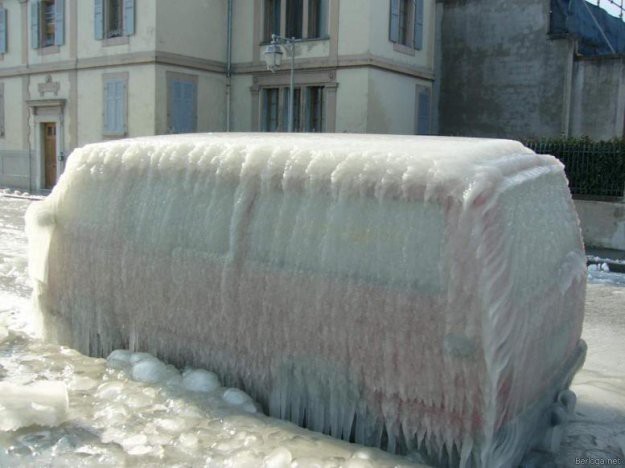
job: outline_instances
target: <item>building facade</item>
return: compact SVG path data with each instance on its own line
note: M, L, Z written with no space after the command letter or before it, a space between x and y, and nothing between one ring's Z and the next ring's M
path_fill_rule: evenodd
M0 185L35 190L51 188L63 170L66 159L74 148L93 142L119 138L160 134L217 131L286 131L290 61L286 59L275 73L268 71L262 55L273 34L297 38L295 52L294 130L301 131L393 133L431 133L436 96L434 81L436 0L203 0L0 0Z
M599 140L624 137L625 124L625 23L585 0L485 0L470 2L463 0L441 0L443 5L441 46L442 54L440 108L440 132L444 134L523 139L567 136L588 137Z

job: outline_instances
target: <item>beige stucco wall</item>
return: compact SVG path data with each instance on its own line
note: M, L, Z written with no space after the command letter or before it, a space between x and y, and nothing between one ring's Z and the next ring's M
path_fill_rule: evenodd
M170 0L152 0L148 3L156 6L156 50L222 62L226 61L226 30L227 2L220 0L184 0L184 7L178 2Z
M344 55L354 55L368 53L370 46L369 27L372 10L377 10L383 7L377 3L387 5L389 2L376 0L359 0L357 1L340 1L339 26L338 51L339 56ZM385 29L388 29L388 10L385 15L387 23Z
M609 248L614 249L625 250L625 203L618 203L582 200L575 200L575 206L577 210L582 230L582 235L586 246Z
M360 68L358 69L342 69L337 72L337 80L339 84L337 91L337 101L336 132L363 133L367 132L368 96L368 90L369 82L368 73L366 68Z
M232 51L232 60L236 63L247 63L252 61L254 53L257 47L254 40L254 1L248 0L246 1L239 1L233 2L233 30L232 35L234 45ZM226 18L225 15L222 20L225 24Z
M77 28L77 58L99 57L155 50L156 38L156 9L154 5L155 0L138 0L135 4L135 34L128 37L127 44L113 45L107 46L107 41L94 39L94 1L78 1L76 6ZM73 24L70 18L69 23L70 28L66 28L66 45L61 48L63 55L70 49L67 45L69 37L68 33ZM71 10L69 5L73 0L68 0L66 8L66 22L68 18L67 12Z
M416 91L417 85L428 87L432 86L430 82L413 78L409 76L377 69L369 69L368 74L368 113L367 132L374 133L416 134L416 112L417 100Z
M23 146L23 126L25 115L28 111L23 104L22 81L21 77L14 77L12 78L0 79L0 83L2 83L4 88L5 116L5 134L4 138L0 138L0 150L10 150L21 149Z
M103 131L103 81L102 74L107 73L119 73L128 72L128 112L127 116L128 130L128 136L132 137L150 135L155 134L155 114L154 97L156 93L155 86L155 67L151 65L135 66L129 67L118 67L103 69L85 70L78 73L77 85L78 93L77 97L78 109L78 146L104 140Z
M4 0L0 4L7 12L7 19L11 27L7 27L7 53L0 55L0 68L11 67L18 66L22 61L22 46L21 27L20 27L22 11L22 5L12 0Z
M199 71L180 67L162 66L156 66L156 82L154 114L156 122L155 130L157 134L167 133L168 116L167 101L167 72L169 71L197 77L197 95L198 99L197 118L197 132L204 132L225 131L225 76L217 73Z
M231 110L232 114L231 127L232 131L246 131L255 130L252 126L252 94L250 89L253 84L253 79L251 75L235 75L232 80L232 93Z

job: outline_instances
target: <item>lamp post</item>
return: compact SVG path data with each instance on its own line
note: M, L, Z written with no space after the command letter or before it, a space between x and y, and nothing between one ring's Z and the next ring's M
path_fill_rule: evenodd
M280 67L282 62L282 47L287 50L291 59L290 80L289 97L288 120L288 132L293 132L294 88L295 49L296 38L285 38L278 35L272 34L272 42L265 48L264 55L265 62L268 70L275 74L276 69Z

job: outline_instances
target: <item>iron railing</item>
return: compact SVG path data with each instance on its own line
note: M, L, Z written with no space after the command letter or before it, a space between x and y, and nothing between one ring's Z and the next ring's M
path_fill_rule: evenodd
M579 198L591 198L611 200L619 200L624 198L625 186L625 141L599 142L594 142L583 140L554 140L550 141L525 141L526 145L537 153L553 155L564 164L571 192L575 196Z
M619 10L619 16L622 20L625 9L625 0L596 0L596 4L601 7L603 3L604 7L607 5L612 5L612 8L609 7L605 9L609 11Z

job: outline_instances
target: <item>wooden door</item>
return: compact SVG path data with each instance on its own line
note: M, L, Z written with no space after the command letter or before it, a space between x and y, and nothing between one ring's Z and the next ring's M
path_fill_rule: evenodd
M56 123L43 123L44 147L45 182L45 188L49 189L55 185L57 177L57 166L56 143Z

